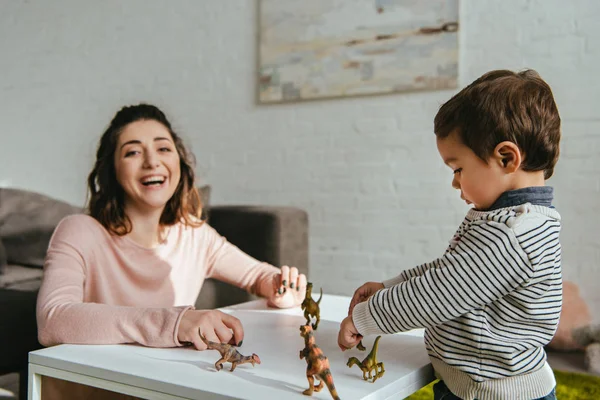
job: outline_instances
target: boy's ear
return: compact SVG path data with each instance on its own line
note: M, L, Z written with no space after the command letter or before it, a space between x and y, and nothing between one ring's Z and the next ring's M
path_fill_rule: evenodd
M522 162L522 155L520 150L518 146L514 143L510 141L505 141L498 144L495 149L492 156L496 162L498 162L501 167L505 169L507 173L511 173L516 172L519 168Z

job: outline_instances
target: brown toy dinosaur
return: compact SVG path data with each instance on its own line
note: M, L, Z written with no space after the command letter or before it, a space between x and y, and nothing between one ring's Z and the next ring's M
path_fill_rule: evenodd
M221 358L215 363L215 367L218 371L222 369L225 362L231 362L231 371L232 373L238 364L250 363L254 366L256 364L261 364L260 358L254 353L250 356L244 356L236 350L235 346L224 343L218 343L209 341L200 333L201 338L207 346L209 350L217 350L221 354Z
M340 400L333 382L328 359L320 348L316 344L313 330L309 324L300 326L300 336L304 338L305 344L304 349L300 351L300 359L306 358L307 366L306 374L309 384L309 388L302 393L311 397L313 391L319 392L323 388L324 382L334 400ZM315 376L320 381L318 385L314 385Z
M378 378L382 377L385 371L383 362L377 362L377 354L378 344L381 336L377 336L374 343L373 347L370 352L364 360L360 361L355 357L350 357L346 365L351 368L355 364L359 366L363 373L363 379L368 381L368 379L372 379L371 383L374 383ZM368 378L366 377L368 372ZM371 374L374 373L374 376Z
M306 293L305 298L302 303L301 307L304 311L304 316L307 321L307 325L311 323L312 317L316 318L316 322L312 326L313 329L316 330L320 321L320 311L319 304L322 298L323 293L321 288L320 292L321 294L319 300L315 301L312 297L312 290L313 284L310 282L308 282L306 288Z

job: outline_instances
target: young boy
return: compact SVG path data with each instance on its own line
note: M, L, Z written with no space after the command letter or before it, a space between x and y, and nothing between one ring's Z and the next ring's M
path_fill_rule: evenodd
M434 261L403 272L395 278L381 283L369 282L357 289L350 305L349 315L341 324L337 342L342 350L354 347L363 335L400 332L425 327L425 344L437 376L441 381L434 386L435 399L554 399L555 378L546 360L544 347L552 338L558 323L562 300L561 247L559 242L560 214L551 206L553 189L544 185L551 176L559 155L560 119L551 89L535 71L514 72L499 70L487 73L462 90L441 107L433 122L438 150L444 162L453 172L452 186L460 191L462 199L473 206L451 240L443 256Z

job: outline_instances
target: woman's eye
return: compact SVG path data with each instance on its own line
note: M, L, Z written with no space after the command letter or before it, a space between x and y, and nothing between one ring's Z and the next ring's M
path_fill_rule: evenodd
M135 150L131 150L127 152L126 152L124 156L125 157L129 157L138 153L139 152Z
M171 149L167 147L162 147L164 148L160 148L159 151L164 152L170 152L171 150Z
M455 174L460 173L462 170L462 168L459 168L455 170L454 169L453 174Z

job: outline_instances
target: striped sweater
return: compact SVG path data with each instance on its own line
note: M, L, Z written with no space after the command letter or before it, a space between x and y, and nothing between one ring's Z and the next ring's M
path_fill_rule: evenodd
M488 211L470 210L451 241L444 255L436 260L403 272L398 277L384 282L385 288L374 294L368 301L358 304L353 310L353 322L362 335L408 331L415 328L425 328L425 344L436 373L454 394L464 399L531 399L546 396L556 386L553 374L546 361L544 346L551 340L557 327L562 301L561 248L559 241L560 216L554 208L527 203Z

